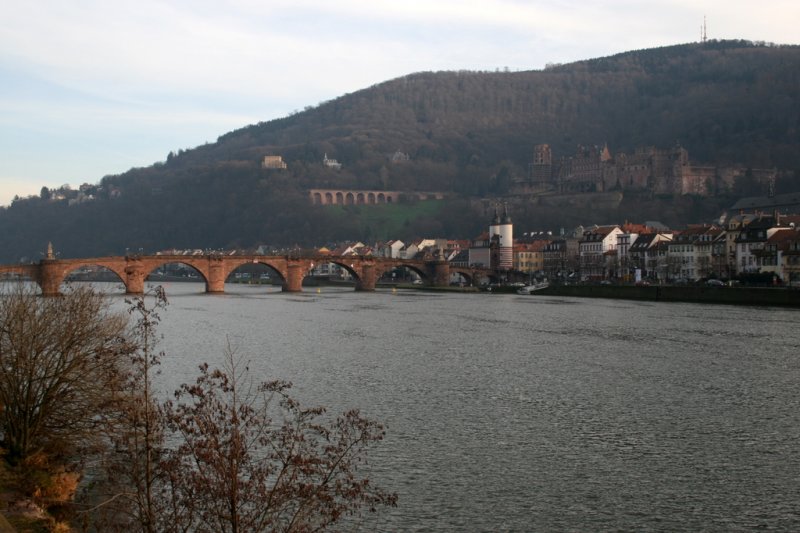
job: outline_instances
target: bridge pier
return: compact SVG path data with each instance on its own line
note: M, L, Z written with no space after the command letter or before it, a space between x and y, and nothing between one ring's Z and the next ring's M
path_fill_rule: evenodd
M433 285L439 287L445 287L449 286L450 278L450 267L449 262L445 260L433 262L433 269L434 273L433 278Z
M125 273L125 280L126 294L141 295L144 293L145 270L139 258L126 258L127 263L124 271Z
M355 288L356 291L374 291L376 286L377 277L374 263L363 263L361 267L361 272L359 278L356 283Z
M302 282L305 274L303 266L301 263L289 263L287 266L287 274L282 289L283 292L302 292Z
M207 280L206 285L206 293L224 293L225 273L222 258L218 256L209 257L209 263Z
M60 286L63 280L63 275L59 266L54 259L43 259L40 264L39 276L38 280L43 296L58 296L60 293Z

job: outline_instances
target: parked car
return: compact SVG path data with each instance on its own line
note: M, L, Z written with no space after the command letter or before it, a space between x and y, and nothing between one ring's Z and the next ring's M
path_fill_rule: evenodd
M709 286L718 287L722 287L726 285L723 281L716 279L710 279L706 281L706 285Z

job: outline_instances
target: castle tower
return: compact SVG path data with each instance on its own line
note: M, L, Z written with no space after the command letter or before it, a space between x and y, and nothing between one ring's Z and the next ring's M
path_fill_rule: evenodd
M549 144L541 144L534 147L533 160L531 167L531 181L536 184L546 184L551 182L552 178L552 153Z

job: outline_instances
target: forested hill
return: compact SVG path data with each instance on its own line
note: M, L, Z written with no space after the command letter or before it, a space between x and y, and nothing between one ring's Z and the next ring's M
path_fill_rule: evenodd
M358 212L343 216L336 210L309 207L304 190L311 187L356 187L392 190L444 190L466 197L505 195L510 178L526 176L534 144L550 143L555 157L572 155L577 145L607 144L612 152L631 151L639 146L669 147L678 142L688 150L692 162L800 170L800 46L770 46L741 41L709 42L630 52L527 72L444 72L411 74L320 104L285 118L248 126L221 136L216 142L167 156L166 162L104 178L94 192L97 199L71 206L45 198L23 199L0 211L0 253L6 261L38 251L51 239L67 255L119 253L129 246L146 248L251 246L257 244L312 244L334 239L384 237ZM406 233L438 231L453 237L468 237L478 226L461 204L449 203L445 213L428 213L424 225L413 218L401 225ZM259 166L265 155L281 155L289 168L283 171L264 170ZM344 165L338 172L321 164L324 154ZM408 162L392 163L389 156L399 151L409 156ZM536 220L556 227L573 221L568 217L564 220ZM652 218L669 218L661 213L652 213Z
M442 177L425 177L425 183L414 183L417 172L388 176L388 188L459 189L472 193L486 177L485 172L465 181L470 165L493 170L504 160L524 168L530 162L533 144L550 143L556 155L572 155L577 145L607 144L614 153L645 145L668 147L680 141L695 162L736 163L754 167L797 168L800 164L800 95L800 47L767 47L740 41L682 45L634 52L528 72L444 72L412 74L342 97L286 119L250 126L222 136L217 143L190 154L189 161L202 162L236 159L253 160L266 153L280 153L290 162L315 165L326 152L352 171L330 179L375 182L388 154L400 149L425 168L445 164L447 169L435 168ZM304 171L315 183L326 179Z

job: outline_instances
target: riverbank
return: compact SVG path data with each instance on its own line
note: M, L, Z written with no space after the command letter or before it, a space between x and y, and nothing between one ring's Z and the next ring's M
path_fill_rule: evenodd
M553 285L536 293L538 295L582 297L679 302L688 302L756 306L769 306L800 307L800 290L781 288L736 287L676 286L635 286L613 285Z

